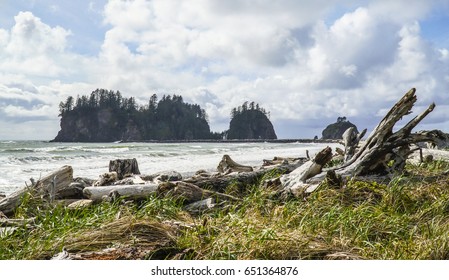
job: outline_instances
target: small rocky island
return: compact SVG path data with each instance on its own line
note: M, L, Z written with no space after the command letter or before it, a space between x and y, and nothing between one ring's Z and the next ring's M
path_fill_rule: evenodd
M322 134L322 139L342 139L342 137L344 133L348 128L353 127L354 127L354 131L357 135L358 131L357 128L354 124L349 121L348 121L346 117L338 117L336 122L327 126L323 131Z
M245 102L243 105L233 109L231 113L232 117L229 129L226 133L227 139L277 139L277 136L274 130L274 128L268 117L268 113L262 108L257 104L253 102Z

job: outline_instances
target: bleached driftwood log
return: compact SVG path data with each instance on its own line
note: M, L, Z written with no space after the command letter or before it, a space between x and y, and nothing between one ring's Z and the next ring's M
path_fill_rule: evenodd
M25 187L15 192L0 200L0 211L7 215L11 214L20 204L22 197L28 192L32 192L33 195L37 196L41 196L51 202L55 199L56 194L61 190L67 187L72 183L73 179L73 170L71 166L64 166L59 169L55 171L50 173L39 180L35 182L29 187Z
M363 138L367 131L367 129L365 129L360 133L356 132L354 127L351 127L346 130L342 136L344 145L345 146L344 157L344 161L346 162L352 158L361 139Z
M101 201L104 196L109 196L112 192L116 192L120 196L124 196L131 199L139 199L147 197L152 194L156 192L158 188L158 184L149 184L143 185L122 185L106 186L102 186L86 187L83 191L84 196L89 199L95 201Z
M337 174L344 176L354 176L387 175L396 172L402 172L406 158L411 152L410 145L422 142L434 142L434 136L429 133L412 133L413 128L431 112L432 112L436 104L432 103L424 112L415 117L403 127L394 133L393 128L397 122L405 116L409 114L417 99L414 88L412 88L394 105L373 131L357 152L346 162L343 165L332 168ZM301 180L302 173L297 173L296 178L290 176L289 179L283 182L284 189L289 190L297 188L301 190L295 193L312 191L326 177L326 171L324 171L306 180Z
M427 143L427 147L433 149L441 149L448 148L449 146L449 134L445 133L440 130L433 130L429 131L420 131L420 133L425 134L431 134L433 138L433 141Z
M133 159L121 159L111 160L109 164L109 172L111 172L115 171L118 175L118 179L123 179L126 175L131 174L140 174L137 161L134 157Z
M284 191L292 193L297 196L310 186L309 184L306 184L306 180L322 172L323 167L332 159L332 149L329 147L327 147L321 151L317 153L313 159L308 161L288 174L282 175L280 179Z
M442 160L449 161L449 151L445 150L430 149L426 148L422 148L419 150L415 150L409 157L407 161L412 164L419 164L423 162L434 160Z
M250 172L254 169L250 166L245 166L237 163L233 160L231 159L229 155L224 155L217 168L217 171L223 174L228 174L234 172Z
M404 156L409 153L411 144L433 141L433 136L423 133L412 133L413 128L431 112L432 112L436 104L432 103L424 112L415 117L403 127L394 133L393 128L397 122L410 113L417 99L414 88L413 88L403 96L390 110L373 131L356 154L347 162L342 166L335 169L337 173L348 175L357 176L376 174L388 174L393 172L391 171L399 172L403 171L397 169L401 166L403 161L405 161ZM393 171L388 164L392 161L396 169Z

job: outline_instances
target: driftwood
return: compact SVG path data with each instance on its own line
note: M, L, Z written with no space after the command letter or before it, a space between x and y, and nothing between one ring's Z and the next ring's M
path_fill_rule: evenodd
M233 161L229 155L224 155L217 168L217 171L223 174L228 174L234 172L250 172L254 169L250 166L246 166L236 163L234 160Z
M410 113L413 106L417 99L414 88L413 88L403 96L390 110L373 131L356 154L347 162L342 166L335 169L337 173L348 175L357 176L376 174L389 174L393 172L401 172L400 168L404 166L401 162L405 162L407 156L410 152L410 145L415 143L433 141L433 136L425 133L412 133L413 128L435 108L434 102L423 112L411 120L404 127L393 133L393 128L397 122ZM393 161L393 169L388 164Z
M85 187L85 185L81 183L77 182L73 182L68 185L68 186L61 189L56 192L55 199L82 199L83 197L83 190Z
M159 185L158 189L158 193L166 197L168 196L184 200L185 203L191 203L206 199L207 198L213 198L217 201L228 201L230 200L235 201L239 199L229 195L209 190L203 189L193 184L184 182L177 182L175 183L164 183Z
M180 181L182 180L182 176L179 172L172 170L168 170L170 171L164 171L156 173L149 175L144 175L140 176L144 181L148 181L152 182L157 183L172 181Z
M111 185L118 180L118 176L117 172L113 171L112 172L108 172L100 175L99 178L99 180L94 183L94 186L104 186Z
M344 156L344 161L346 162L352 158L361 139L363 138L367 131L367 129L365 129L360 133L356 132L354 127L351 127L346 130L342 136L343 138L343 143L345 147Z
M89 199L95 201L102 201L104 196L109 196L112 192L116 192L120 196L124 196L131 199L139 199L147 197L152 194L156 193L158 185L156 184L149 184L143 185L126 185L104 186L86 187L83 191L84 196Z
M412 133L413 128L429 114L436 107L433 103L423 112L419 115L415 117L403 127L394 133L393 128L397 122L405 116L411 113L411 110L417 99L415 94L416 90L412 88L393 106L372 132L357 152L347 161L343 165L332 168L338 175L347 176L356 176L387 175L396 172L401 172L405 165L406 158L412 153L411 145L422 142L435 142L434 135L422 132ZM293 194L298 196L304 192L313 192L325 177L328 171L324 171L306 180L301 180L302 173L297 172L296 179L291 176L282 183L285 191L297 189ZM350 135L349 139L354 138Z
M11 214L20 204L22 197L28 192L32 192L33 195L41 196L47 199L51 202L55 199L57 193L67 187L72 183L73 179L73 170L71 166L63 166L63 167L47 175L36 182L35 182L29 187L25 187L19 190L0 200L0 211L7 215Z
M121 159L111 160L109 164L109 172L111 172L115 171L118 175L118 179L122 179L127 176L125 175L132 174L140 174L137 161L134 157L133 159Z
M431 134L433 139L432 141L427 143L427 147L433 149L441 149L448 148L449 146L449 134L445 133L440 130L432 130L430 131L420 131L421 134Z
M303 158L299 158L298 160L283 162L281 164L277 164L258 169L251 172L234 172L229 174L213 173L209 173L202 170L198 171L195 175L189 178L184 179L183 182L190 183L204 189L209 189L220 193L225 191L227 187L231 184L235 184L240 186L244 186L253 184L257 183L260 178L264 175L269 172L276 171L280 173L289 173L303 164L304 160Z
M290 173L281 176L280 181L283 187L283 190L289 192L293 193L295 196L299 196L299 193L302 193L305 188L310 186L306 182L306 180L322 172L323 167L332 159L332 149L329 147L327 147L315 155L314 159L308 161Z
M407 160L407 162L411 163L412 164L419 164L423 162L430 162L434 160L442 160L449 161L449 151L445 150L441 150L424 148L419 148L421 149L415 149L413 153L411 154Z

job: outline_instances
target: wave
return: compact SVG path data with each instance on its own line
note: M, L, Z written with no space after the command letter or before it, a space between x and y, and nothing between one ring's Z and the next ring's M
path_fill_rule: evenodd
M34 149L22 148L16 148L14 149L5 149L0 151L3 153L27 153L25 152L30 153L35 152L35 150Z

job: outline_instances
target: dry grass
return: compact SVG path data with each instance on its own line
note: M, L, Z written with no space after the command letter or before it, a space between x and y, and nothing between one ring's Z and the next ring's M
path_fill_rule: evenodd
M17 218L37 217L33 228L24 227L5 238L0 238L0 259L47 259L64 249L82 259L145 259L149 258L168 259L449 259L449 175L443 172L449 169L449 163L439 161L419 166L407 166L407 172L395 178L387 184L349 180L341 190L324 186L307 197L299 199L281 200L274 191L263 187L259 184L237 188L231 185L227 190L242 199L224 208L197 215L191 215L184 211L181 203L174 199L151 197L137 204L109 203L98 204L81 211L71 211L61 207L50 207L26 200L16 213Z

